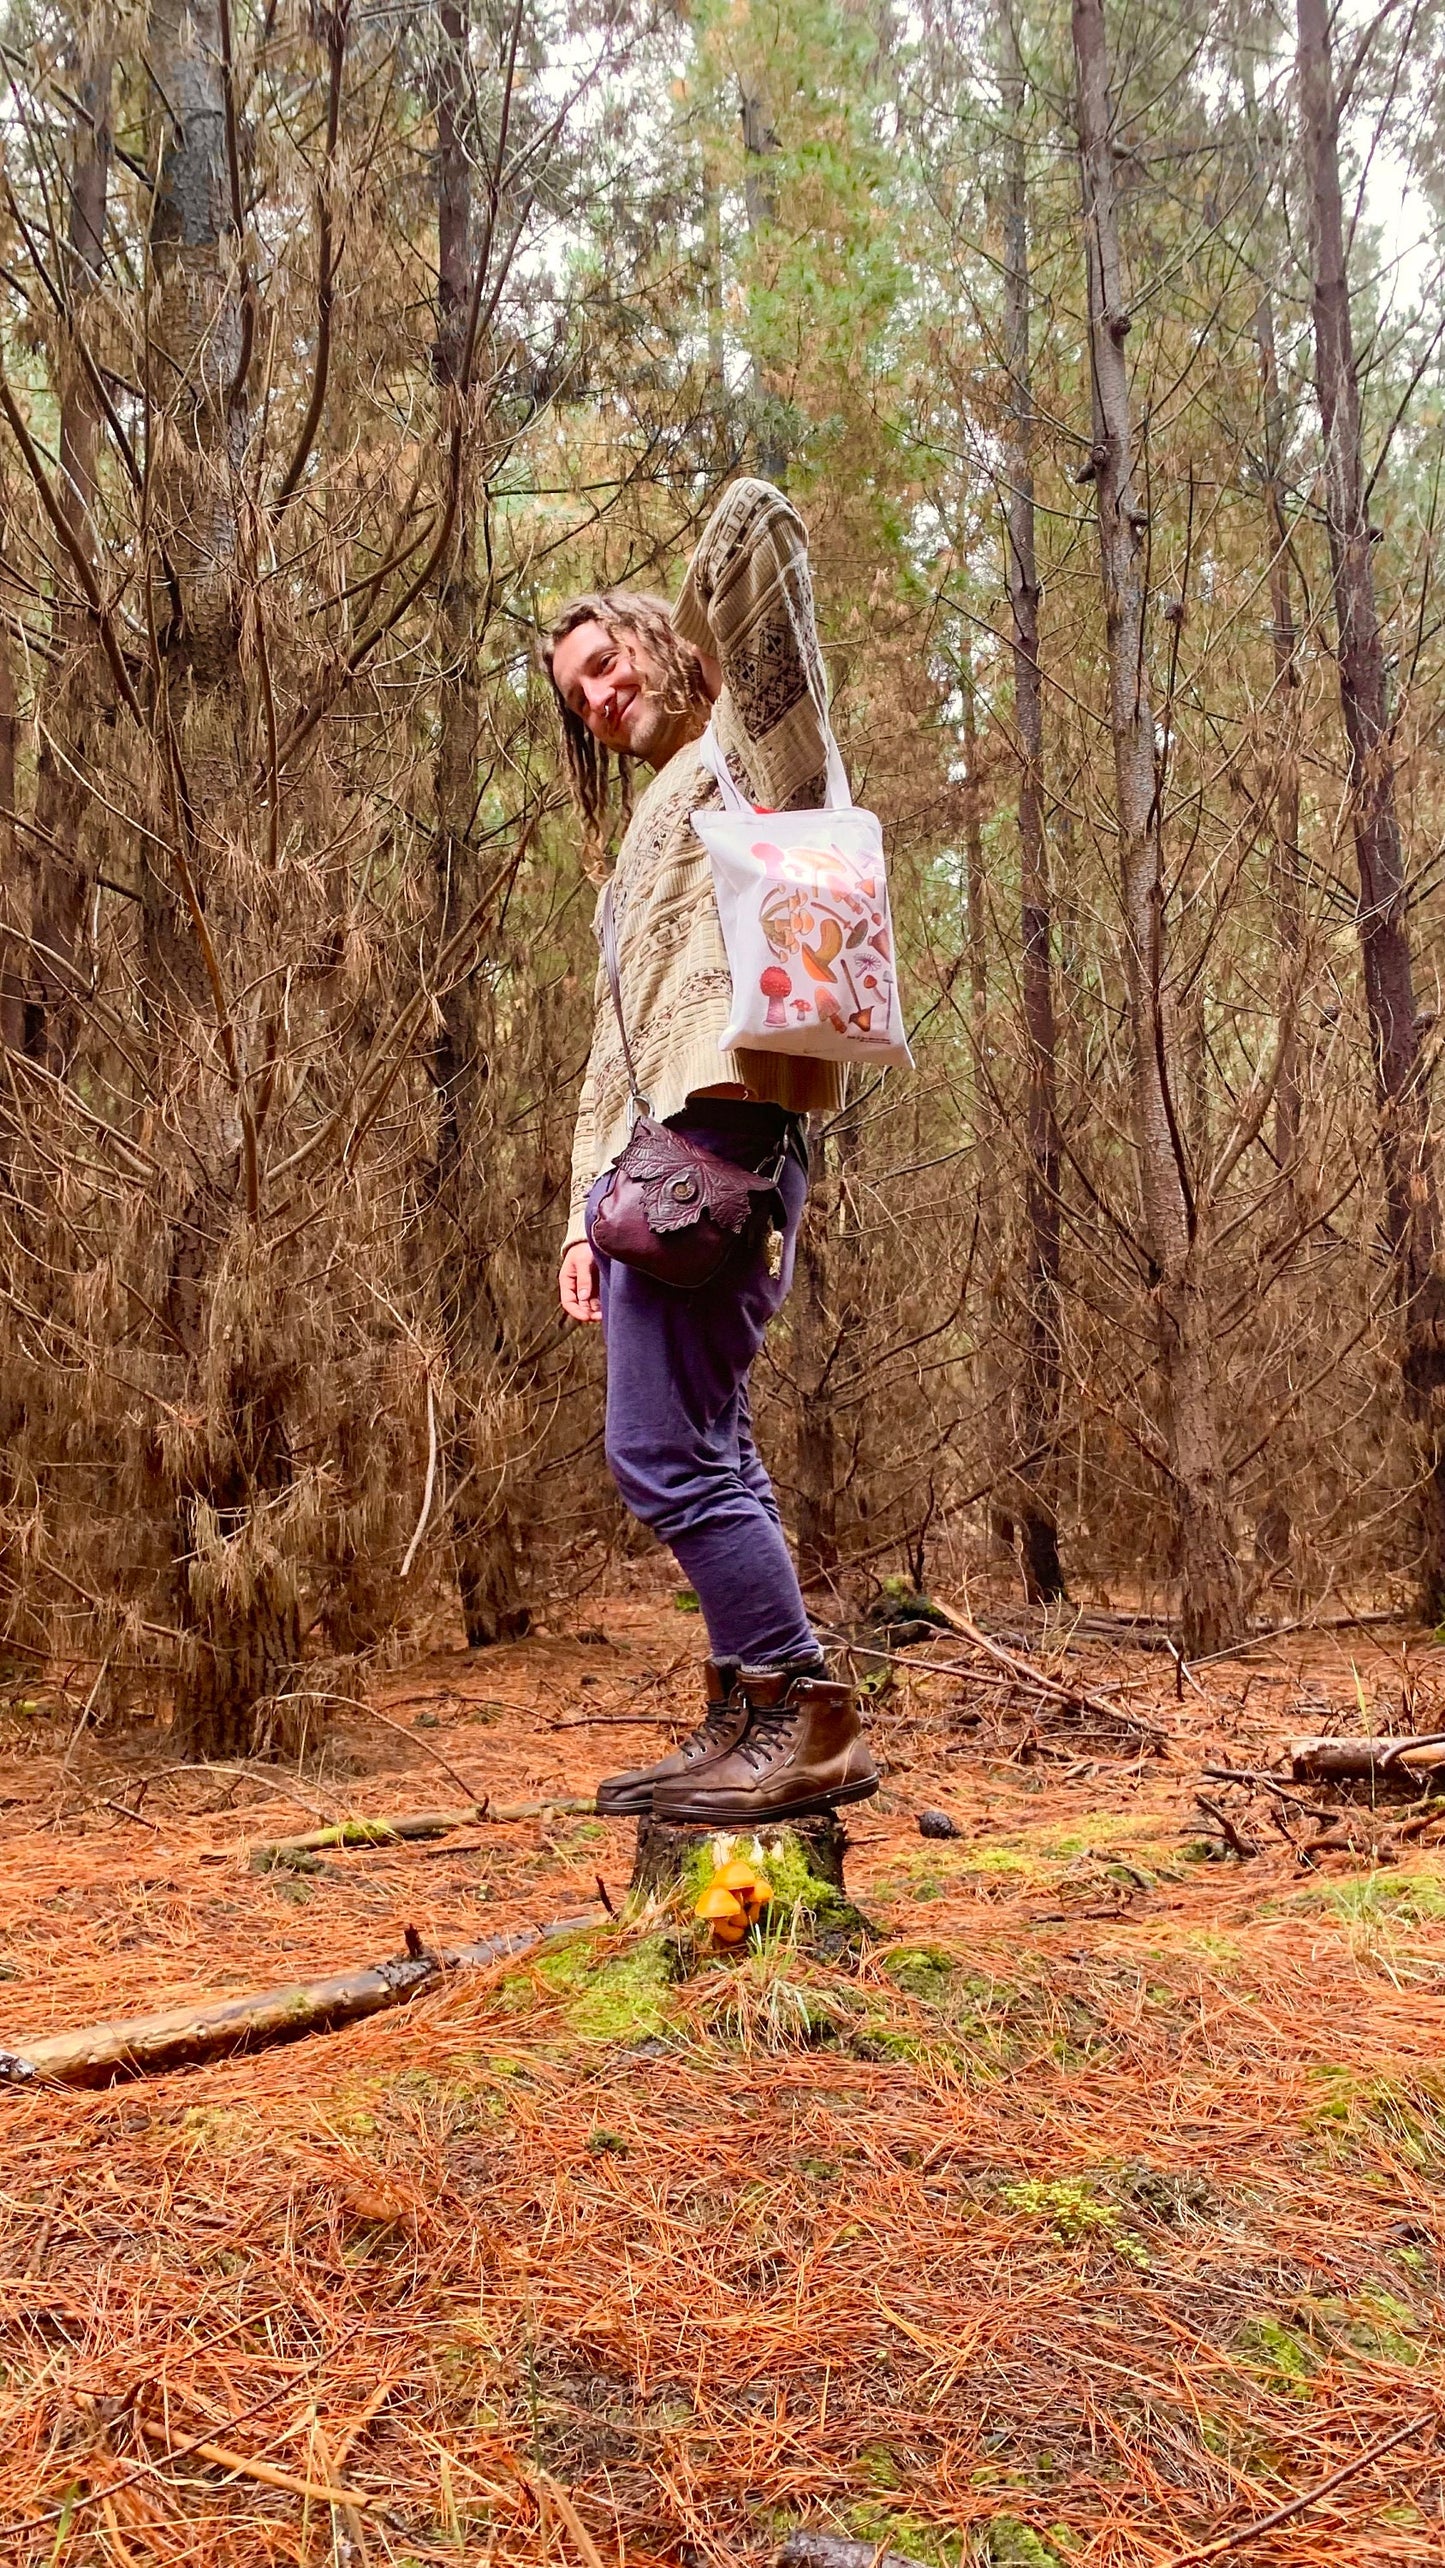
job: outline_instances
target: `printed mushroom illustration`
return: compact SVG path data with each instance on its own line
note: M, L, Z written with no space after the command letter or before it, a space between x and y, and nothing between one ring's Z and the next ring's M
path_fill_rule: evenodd
M768 1001L766 1025L769 1030L787 1025L786 1002L791 994L791 981L788 972L779 965L772 965L765 968L760 976L759 988Z
M831 983L835 977L831 967L841 950L843 941L842 930L835 918L825 917L820 922L817 948L802 946L802 958L805 968L813 980L820 983Z

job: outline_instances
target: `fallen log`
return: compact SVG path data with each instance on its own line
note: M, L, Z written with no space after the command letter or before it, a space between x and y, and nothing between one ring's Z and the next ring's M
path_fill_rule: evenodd
M1290 1741L1288 1751L1294 1781L1345 1783L1368 1783L1389 1792L1413 1793L1445 1787L1445 1733L1416 1736L1405 1734L1392 1737L1305 1737Z
M485 1966L555 1937L579 1931L597 1922L592 1917L573 1917L440 1952L427 1951L414 1927L406 1928L406 1953L374 1965L208 2005L183 2007L144 2017L111 2021L34 2040L22 2054L0 2047L0 2083L103 2087L121 2080L243 2053L328 2031L410 2001L455 1969Z
M590 1814L594 1808L592 1797L566 1796L509 1804L493 1804L488 1795L481 1802L458 1809L351 1818L256 1846L250 1854L251 1870L264 1871L288 1862L293 1856L337 1848L370 1848L401 1842L435 1839L470 1825L511 1823L534 1817Z

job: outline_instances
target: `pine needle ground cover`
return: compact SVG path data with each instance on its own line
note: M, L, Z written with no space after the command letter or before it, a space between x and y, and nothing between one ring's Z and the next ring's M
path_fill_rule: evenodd
M628 1913L630 1834L566 1813L254 1869L257 1844L344 1814L575 1793L692 1715L695 1625L635 1596L601 1606L607 1636L556 1636L470 1658L442 1653L376 1693L388 1730L358 1712L306 1771L168 1772L163 1739L110 1748L17 1693L0 1719L0 2047L67 2026L312 1975L399 1951L407 1924L437 1947L591 1910L598 1924L334 2035L96 2093L0 2090L0 2557L19 2568L434 2562L762 2565L803 2525L925 2562L1157 2568L1198 2554L1274 2564L1438 2561L1445 2541L1439 2220L1445 2145L1445 1869L1424 1833L1383 1862L1365 1845L1308 1865L1268 1826L1252 1861L1223 1860L1194 1803L1203 1765L1262 1767L1293 1730L1370 1726L1401 1676L1401 1634L1303 1642L1210 1670L1178 1700L1169 1660L1103 1645L1051 1661L1161 1724L1163 1756L1083 1743L980 1682L899 1669L875 1716L888 1781L857 1819L848 1879L877 1936L861 1957L825 1958L796 1927L734 1957L701 1957L687 1913ZM1408 1660L1417 1729L1438 1728L1428 1644ZM1255 2524L1399 2436L1271 2532ZM924 1841L919 1809L948 1811L961 1835Z

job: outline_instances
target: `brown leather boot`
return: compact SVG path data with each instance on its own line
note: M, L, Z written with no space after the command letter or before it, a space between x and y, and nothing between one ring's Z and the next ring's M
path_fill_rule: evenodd
M597 1789L595 1809L600 1816L646 1816L652 1812L654 1786L661 1781L683 1777L705 1759L727 1752L741 1735L748 1716L746 1706L736 1700L734 1691L738 1670L737 1662L707 1662L705 1668L707 1711L701 1724L679 1747L650 1766L603 1779Z
M852 1690L809 1669L741 1669L735 1682L734 1701L746 1710L746 1723L734 1745L684 1774L656 1785L652 1814L667 1823L746 1828L823 1812L837 1805L869 1797L877 1790L880 1778L864 1737Z

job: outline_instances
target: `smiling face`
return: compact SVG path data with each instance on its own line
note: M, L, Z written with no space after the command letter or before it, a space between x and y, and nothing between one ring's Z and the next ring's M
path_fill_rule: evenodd
M690 710L672 711L662 702L658 670L639 637L622 627L612 628L596 619L576 625L554 645L551 656L551 677L563 702L606 751L640 759L660 769L702 726Z

